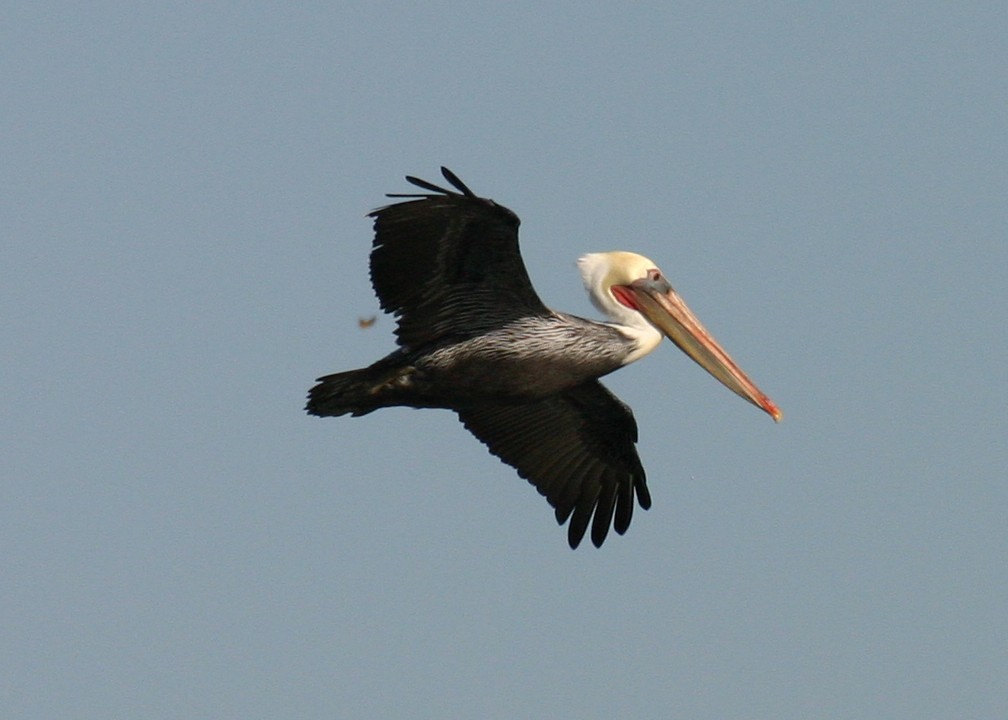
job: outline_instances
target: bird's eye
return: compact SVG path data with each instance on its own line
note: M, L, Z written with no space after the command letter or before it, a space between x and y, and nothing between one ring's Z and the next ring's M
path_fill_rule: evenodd
M662 280L662 275L661 271L655 268L651 268L653 269L648 270L647 275L648 279L652 281L658 281Z

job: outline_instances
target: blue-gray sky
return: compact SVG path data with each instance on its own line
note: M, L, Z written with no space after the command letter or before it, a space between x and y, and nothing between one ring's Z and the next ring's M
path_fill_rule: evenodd
M102 3L13 3L0 26L0 237L2 353L0 432L0 714L7 718L660 717L719 718L992 718L1008 714L1008 334L1005 330L1008 254L1008 10L995 3L683 3L660 7L611 3ZM378 312L368 281L369 212L410 173L435 180L441 163L521 216L524 257L541 296L553 307L593 316L573 264L583 251L630 249L656 259L706 325L785 412L780 426L728 392L669 345L605 382L635 409L655 506L602 548L570 551L544 500L442 411L387 410L359 419L308 419L302 397L316 375L366 364L394 347L389 317L362 331L356 321Z

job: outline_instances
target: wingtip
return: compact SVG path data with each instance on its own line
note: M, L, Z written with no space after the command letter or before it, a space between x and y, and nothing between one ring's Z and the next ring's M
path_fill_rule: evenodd
M445 166L441 166L441 171L444 178L464 195L471 198L475 198L476 196L459 178L455 173Z

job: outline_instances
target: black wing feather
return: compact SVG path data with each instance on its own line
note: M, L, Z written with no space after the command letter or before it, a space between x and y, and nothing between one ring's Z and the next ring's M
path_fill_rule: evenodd
M434 194L396 196L414 199L380 208L369 215L374 218L375 237L370 261L371 281L383 309L398 316L398 344L413 349L447 338L459 339L479 335L521 317L549 314L533 288L518 248L519 217L506 208L476 195L447 168L441 170L458 193L408 175L408 181Z
M562 525L569 517L568 540L572 548L578 547L591 521L591 540L596 547L602 545L611 524L622 535L630 524L634 494L643 509L647 509L651 503L642 466L636 451L637 429L631 410L596 380L591 380L557 396L522 404L477 406L457 410L462 423L499 458L513 467L543 494L555 509L558 522ZM568 458L566 463L555 462L557 457Z
M414 176L408 175L404 178L412 184L429 191L436 195L411 193L390 193L386 194L387 197L398 198L426 198L435 197L438 195L452 195L459 194L430 182ZM479 199L453 172L442 165L441 170L443 175L461 194L470 198Z

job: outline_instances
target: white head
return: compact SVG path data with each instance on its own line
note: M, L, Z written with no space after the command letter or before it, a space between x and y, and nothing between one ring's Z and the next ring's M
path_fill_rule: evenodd
M654 262L638 254L620 251L585 254L577 262L584 286L593 305L626 335L636 341L636 348L623 363L628 364L652 352L661 343L662 333L640 311L622 302L614 289L630 285L633 281L647 277L650 270L657 269Z
M613 287L628 285L638 279L647 278L649 270L657 270L657 264L642 255L623 251L585 254L578 261L578 267L581 274L583 283L593 305L613 321L621 325L640 326L643 319L641 313L621 303L612 291Z

